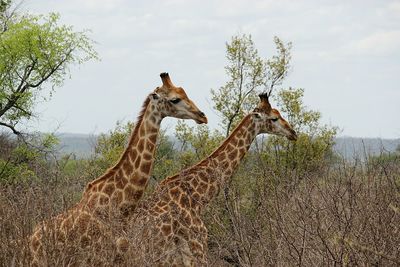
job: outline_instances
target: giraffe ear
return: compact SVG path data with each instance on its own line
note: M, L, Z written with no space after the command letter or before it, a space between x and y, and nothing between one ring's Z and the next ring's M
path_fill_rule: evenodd
M150 96L152 99L156 100L160 98L160 95L156 93L151 93Z

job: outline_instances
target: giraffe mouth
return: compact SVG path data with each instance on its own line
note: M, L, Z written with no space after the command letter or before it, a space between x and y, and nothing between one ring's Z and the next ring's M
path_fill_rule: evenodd
M207 124L208 122L207 116L206 118L205 116L198 119L195 119L196 123L199 124Z
M205 114L201 111L197 111L196 114L196 118L193 120L195 120L197 124L207 124L208 122L208 120Z

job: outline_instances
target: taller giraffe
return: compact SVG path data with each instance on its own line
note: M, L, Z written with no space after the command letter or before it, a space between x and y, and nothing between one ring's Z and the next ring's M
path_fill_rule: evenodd
M132 134L125 150L118 162L101 176L87 185L80 202L69 210L37 226L30 240L30 245L33 256L33 265L47 265L42 239L44 235L51 236L50 246L54 245L61 248L69 247L69 243L83 243L88 246L100 241L103 235L107 233L108 223L112 220L118 219L123 224L127 216L133 211L144 192L150 176L154 159L154 155L161 122L167 116L183 119L192 119L199 123L207 123L207 118L188 97L183 89L174 85L167 73L160 73L163 85L158 87L146 98ZM63 264L75 263L74 257L69 255L63 255L66 259Z
M88 207L90 211L103 216L109 215L109 210L116 210L120 212L122 216L126 218L134 209L141 198L147 185L154 160L154 155L161 122L166 117L173 117L183 119L193 119L199 124L208 122L206 117L187 96L183 88L175 86L167 73L160 73L163 84L161 87L157 87L153 93L146 99L126 149L115 166L108 170L105 174L88 184L84 192L80 204Z
M296 133L282 117L277 110L271 108L266 94L262 94L260 103L254 111L243 118L243 119L226 140L210 155L196 165L182 171L178 174L167 178L160 183L158 187L145 202L141 202L129 223L129 234L131 245L131 252L127 253L129 262L134 258L134 264L149 266L206 266L207 238L207 230L201 218L202 213L207 205L218 193L222 185L231 178L235 170L246 153L257 134L266 133L285 136L290 140L297 140Z

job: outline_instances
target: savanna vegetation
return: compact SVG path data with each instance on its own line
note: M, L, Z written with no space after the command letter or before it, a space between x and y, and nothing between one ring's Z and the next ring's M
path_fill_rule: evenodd
M383 154L349 162L332 151L337 127L322 124L320 112L308 108L303 104L304 89L282 86L290 68L292 43L286 43L277 37L273 40L276 48L267 59L261 58L250 35L242 34L233 37L226 45L227 64L226 71L227 83L211 91L214 108L222 119L219 129L212 130L205 126L191 127L181 121L177 124L174 138L162 132L159 138L153 173L148 192L162 179L192 165L210 153L232 130L241 118L256 106L258 92L273 90L273 104L298 132L298 141L291 142L281 137L264 136L256 140L231 181L226 185L204 215L209 232L209 261L211 266L306 266L351 265L400 266L400 150L392 154ZM58 140L53 134L28 134L20 131L17 126L34 116L34 107L43 96L48 99L65 78L72 63L80 63L97 58L92 41L83 33L75 32L72 28L59 24L57 15L39 16L20 14L12 9L12 2L1 0L0 8L0 162L0 266L27 266L30 259L27 238L36 224L67 209L78 201L86 184L101 174L117 160L123 151L133 127L133 122L117 123L115 129L97 137L92 157L77 160L73 155L58 156L55 149ZM45 84L53 88L52 92L42 92Z

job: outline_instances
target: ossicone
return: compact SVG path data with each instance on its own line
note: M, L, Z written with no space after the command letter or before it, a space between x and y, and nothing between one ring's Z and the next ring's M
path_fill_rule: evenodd
M161 73L160 75L163 85L170 87L174 87L173 83L172 82L168 73L166 72Z
M260 110L262 110L267 113L271 111L272 108L269 102L269 94L265 92L266 93L263 93L259 94L260 100L260 102L257 108Z
M259 95L259 96L261 100L265 100L268 101L269 100L269 96L267 92L265 92L260 94Z

